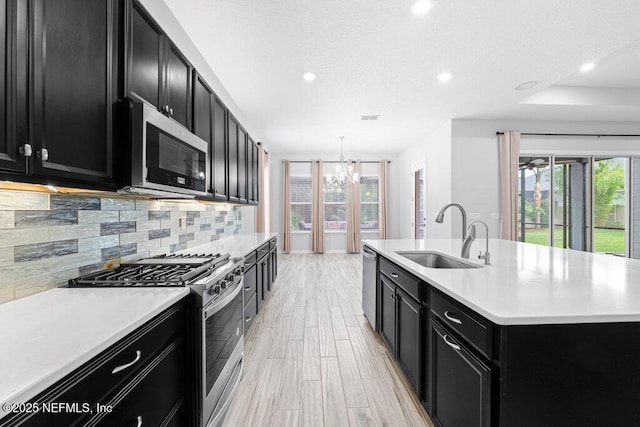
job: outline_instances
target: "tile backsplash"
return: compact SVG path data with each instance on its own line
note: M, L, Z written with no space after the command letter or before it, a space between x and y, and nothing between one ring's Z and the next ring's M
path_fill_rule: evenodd
M241 209L233 206L205 204L189 201L160 201L144 199L103 197L0 190L0 303L19 298L65 284L71 278L140 258L173 252L202 244L242 232Z

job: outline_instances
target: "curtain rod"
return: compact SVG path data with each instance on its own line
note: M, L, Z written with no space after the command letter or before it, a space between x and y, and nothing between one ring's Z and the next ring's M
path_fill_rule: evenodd
M521 135L534 136L577 136L602 137L640 137L640 135L630 134L582 134L560 133L530 133L522 132ZM496 135L500 135L504 134L504 132L496 132Z
M305 160L301 160L295 161L291 160L288 162L293 163L311 163L315 160L303 161ZM381 161L360 161L361 164L377 164ZM323 161L323 163L341 163L338 161ZM387 160L386 161L387 163L391 163L391 161ZM282 164L283 163L287 160L282 160Z

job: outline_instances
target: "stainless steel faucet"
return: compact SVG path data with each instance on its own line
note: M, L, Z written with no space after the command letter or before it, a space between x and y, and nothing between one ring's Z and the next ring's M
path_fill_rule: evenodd
M462 255L463 258L469 258L469 253L471 245L476 237L476 229L475 224L480 223L484 225L485 229L486 249L484 255L481 250L477 258L484 260L484 265L490 265L490 254L488 248L488 238L489 240L488 231L488 227L486 223L478 220L471 223L469 227L469 233L463 244Z
M463 243L466 239L467 225L467 215L465 210L460 204L456 203L451 203L444 206L439 212L437 216L435 221L438 223L443 223L444 218L444 214L447 209L452 206L458 207L462 215L462 237ZM466 258L468 258L468 254L467 256Z

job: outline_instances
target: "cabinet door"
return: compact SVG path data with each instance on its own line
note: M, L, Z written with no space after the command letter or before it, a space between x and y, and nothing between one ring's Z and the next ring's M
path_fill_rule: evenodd
M117 4L115 0L95 3L84 0L38 0L33 3L32 18L33 37L32 112L32 139L35 145L34 174L45 177L59 177L63 181L74 181L96 183L113 188L112 143L112 114L116 83L116 31Z
M229 200L237 202L239 201L238 194L238 124L234 117L228 112L228 192Z
M159 109L164 101L161 94L163 54L163 34L161 30L137 3L129 0L128 15L129 20L126 26L125 40L126 54L125 80L124 84L125 90L124 96L133 99L146 101Z
M380 292L379 294L381 299L380 308L380 333L390 350L392 354L396 354L396 299L395 288L396 286L381 274L380 277Z
M201 76L194 72L193 83L193 133L211 145L213 140L212 133L213 128L212 124L213 116L213 93Z
M460 342L455 339L443 328L432 320L430 346L431 358L430 362L432 391L430 400L432 409L430 415L437 425L444 427L490 427L490 369L469 352Z
M213 105L213 141L210 152L211 158L211 192L215 200L226 201L228 197L228 184L227 180L228 172L228 164L227 160L228 156L227 121L227 109L217 98Z
M409 295L396 287L397 303L397 327L396 331L397 343L397 359L411 385L419 397L421 390L422 366L422 309L420 305L412 299Z
M246 152L246 168L247 184L246 182L247 193L246 198L248 203L252 203L256 200L253 193L253 182L256 178L254 175L253 165L254 159L253 141L251 137L247 135Z
M190 129L191 109L191 84L192 68L190 64L186 59L170 41L165 38L167 46L165 77L165 110L168 106L169 115L181 124Z
M238 155L237 167L238 179L238 192L237 196L240 202L246 203L247 201L247 148L246 150L247 138L246 131L240 126L238 126L238 147L237 151Z
M254 196L253 200L256 205L259 201L259 178L260 180L259 174L260 152L257 144L254 142L252 147L253 151L253 160L252 164L254 180L253 183L253 196Z
M258 312L263 304L264 299L266 295L265 288L264 260L259 260L256 265L257 271L257 301Z
M29 143L25 125L17 126L26 120L26 82L28 57L27 52L27 12L25 2L18 2L14 0L0 0L0 28L4 29L0 33L0 170L12 173L23 174L27 173L27 156L29 147L23 145Z

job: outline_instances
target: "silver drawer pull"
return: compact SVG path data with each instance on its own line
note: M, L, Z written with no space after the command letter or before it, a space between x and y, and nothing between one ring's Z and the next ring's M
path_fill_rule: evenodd
M445 318L454 323L462 325L460 324L464 323L458 318L453 316L447 311L445 311L444 314Z
M141 351L137 350L135 359L133 361L123 365L117 367L113 369L112 374L118 373L119 372L133 365L139 361L141 357ZM141 416L140 418L140 423L141 421Z
M448 340L448 335L444 334L443 337L444 342L452 348L458 351L461 349L460 346Z
M245 317L245 322L247 323L251 321L251 317L250 316L246 316L248 317Z
M397 278L399 277L397 273L390 273L390 276L393 278Z
M137 427L142 427L143 423L142 417L140 414L137 418Z
M249 291L253 288L249 287L245 287L244 289L245 291Z

